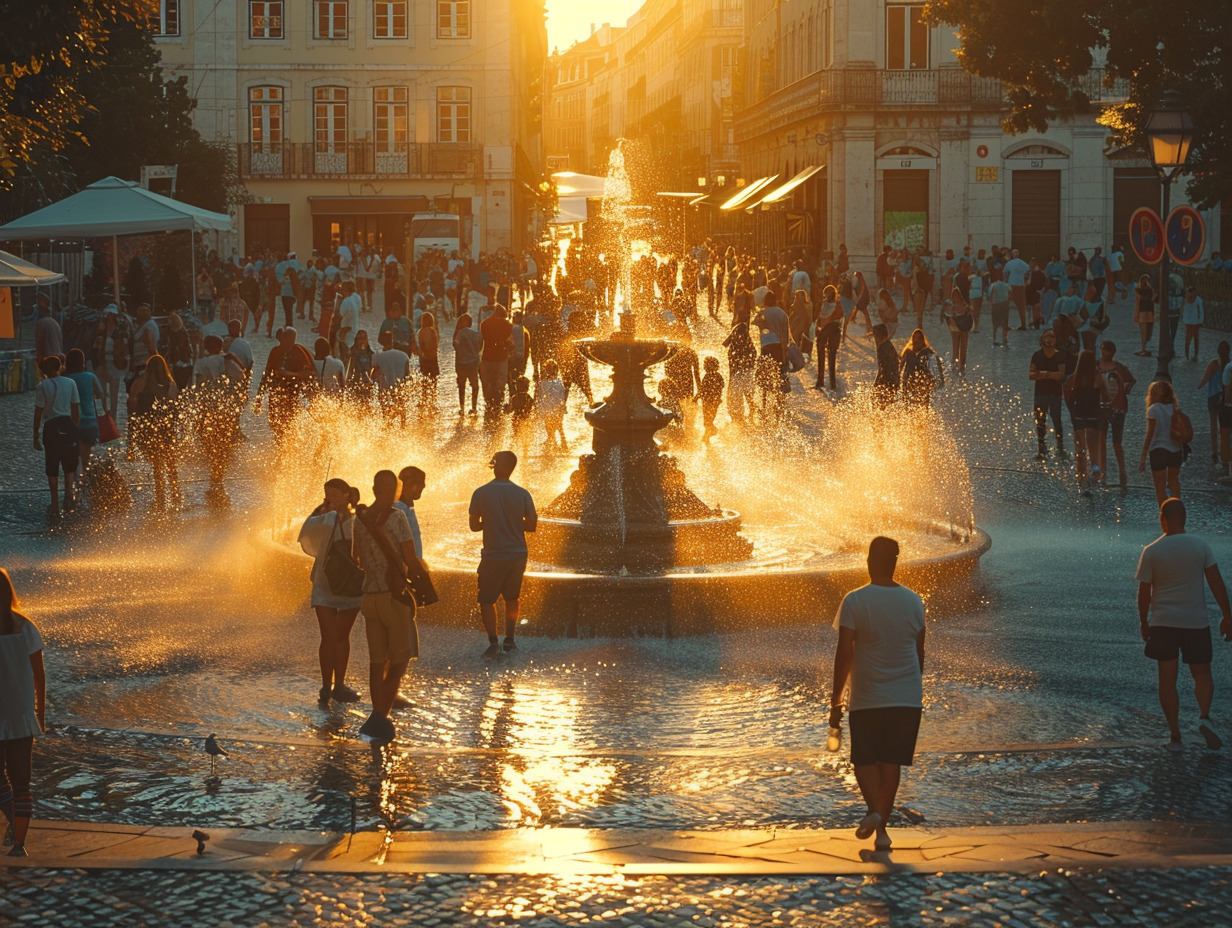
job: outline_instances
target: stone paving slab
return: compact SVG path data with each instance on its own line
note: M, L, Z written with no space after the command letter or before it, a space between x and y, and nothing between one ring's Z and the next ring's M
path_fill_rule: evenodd
M363 832L350 836L335 833L277 832L248 829L205 829L210 835L205 854L198 857L190 828L155 827L136 830L84 823L36 822L27 843L31 856L23 860L0 856L1 866L141 869L248 870L360 873L581 874L741 874L760 877L776 874L874 874L917 870L923 872L1027 872L1060 867L1168 867L1232 864L1232 834L1214 825L1159 823L1112 823L933 830L927 827L891 828L895 849L877 853L869 841L857 841L850 830L735 831L721 832L590 831L581 829L521 829L481 832Z

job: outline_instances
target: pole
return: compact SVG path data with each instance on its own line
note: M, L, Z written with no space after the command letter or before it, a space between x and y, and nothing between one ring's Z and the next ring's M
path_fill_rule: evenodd
M114 298L117 308L123 311L124 309L121 299L118 244L118 235L112 235L113 278Z
M190 258L191 276L189 290L188 310L190 316L196 317L198 310L196 298L195 252L195 225L189 228L190 236Z
M1175 332L1170 313L1169 270L1169 256L1165 245L1160 262L1159 291L1157 298L1161 328L1158 335L1157 367L1154 380L1171 382L1170 365L1174 356L1174 340ZM1170 208L1170 189L1173 177L1170 172L1161 173L1162 199L1161 219L1166 223Z

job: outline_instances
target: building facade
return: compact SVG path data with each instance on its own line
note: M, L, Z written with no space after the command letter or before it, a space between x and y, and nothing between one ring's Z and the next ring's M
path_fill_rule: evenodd
M611 115L594 108L596 80L600 72L610 64L615 53L612 42L624 32L623 28L605 24L592 30L591 35L562 52L554 51L549 60L546 79L549 87L544 122L544 143L547 165L550 172L565 171L588 173L594 168L591 163L595 132L607 133L610 127L601 117Z
M776 174L781 182L811 167L821 169L783 201L754 209L756 225L772 246L834 251L845 243L854 260L869 262L884 245L925 247L935 252L1009 244L1042 261L1070 245L1088 250L1125 240L1132 211L1141 206L1159 207L1160 185L1143 153L1113 150L1095 115L1059 121L1046 132L1012 136L1003 132L1004 94L999 82L967 75L954 56L960 43L953 29L927 26L923 18L924 3L898 0L746 0L742 67L743 103L735 124L743 175L750 180ZM1107 84L1098 67L1084 78L1083 88L1098 107L1124 98L1125 87ZM1173 190L1173 204L1184 201L1182 184Z
M546 37L542 3L508 0L161 0L157 42L168 77L186 76L197 104L193 122L205 138L233 145L250 202L239 206L240 250L329 248L358 242L388 251L401 249L409 216L422 211L452 212L462 216L463 236L474 252L524 248L532 234L534 191L542 176L541 114Z

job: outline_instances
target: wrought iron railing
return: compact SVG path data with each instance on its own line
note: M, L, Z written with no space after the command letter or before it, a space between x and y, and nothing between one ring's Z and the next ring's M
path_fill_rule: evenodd
M380 177L412 177L469 175L482 169L482 146L468 143L414 143L380 147L372 142L348 142L339 144L283 143L270 145L243 143L238 146L240 175L245 178L290 179L367 176Z

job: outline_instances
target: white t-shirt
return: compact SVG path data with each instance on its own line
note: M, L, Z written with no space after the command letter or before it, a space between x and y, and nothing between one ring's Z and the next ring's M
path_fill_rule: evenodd
M54 418L71 416L71 407L74 403L80 406L80 394L76 383L70 378L61 375L41 381L36 387L34 399L34 408L44 410L44 421Z
M1156 425L1148 451L1160 448L1173 452L1182 450L1180 446L1173 442L1170 435L1174 405L1170 404L1154 403L1147 410L1147 418L1155 421Z
M842 601L833 626L852 629L855 634L854 661L851 674L850 711L887 707L905 707L922 708L922 676L916 646L917 637L925 626L925 609L922 600L915 592L901 585L889 587L870 583L847 594Z
M313 361L317 374L318 382L325 392L332 392L343 388L345 381L345 368L340 360L329 355L326 359Z
M236 337L230 341L226 349L229 353L233 354L240 363L246 370L252 371L255 361L252 349L248 341L242 337Z
M1108 270L1112 272L1121 272L1123 261L1123 254L1118 250L1114 248L1106 257Z
M222 355L208 355L199 359L194 366L194 382L199 383L222 379L227 373L226 367L227 363L226 358Z
M399 349L390 349L378 352L373 357L373 366L381 372L381 383L386 387L392 387L410 374L410 360L408 355Z
M411 535L417 557L422 560L423 554L421 531L413 504L409 505L399 500L394 502L393 506L399 509L405 514L411 531Z
M1204 305L1201 297L1196 296L1193 302L1186 301L1182 305L1182 322L1186 325L1201 325L1205 320Z
M39 632L32 622L16 620L21 624L13 634L0 635L0 740L14 740L42 734L37 718L35 685L29 657L45 649Z
M352 293L351 295L343 299L339 306L339 313L340 319L339 328L347 330L344 337L347 347L353 347L354 340L359 327L359 316L362 309L362 299L358 293Z
M1020 258L1013 258L1003 267L1004 279L1011 287L1016 286L1024 286L1030 273L1030 266Z
M1152 626L1201 629L1209 626L1205 597L1205 569L1216 564L1213 550L1203 539L1189 534L1164 534L1143 549L1135 576L1139 582L1153 585L1149 619Z

